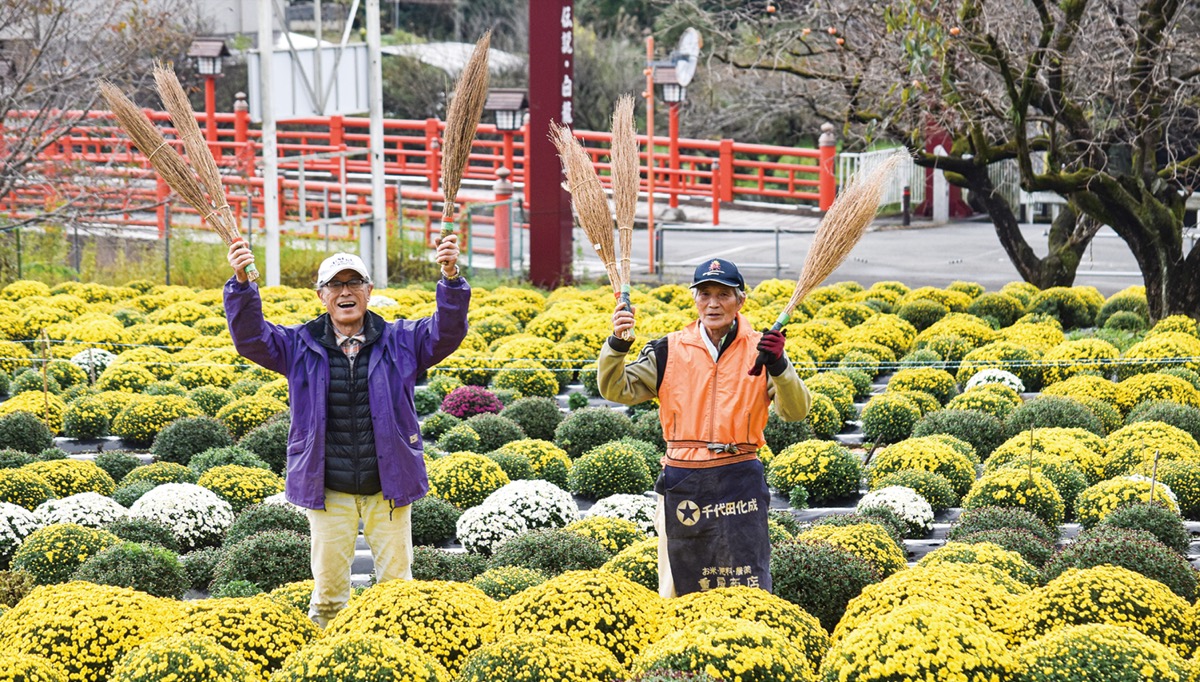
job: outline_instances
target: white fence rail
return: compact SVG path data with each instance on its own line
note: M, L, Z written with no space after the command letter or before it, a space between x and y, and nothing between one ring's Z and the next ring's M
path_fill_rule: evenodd
M919 167L909 158L902 162L897 172L892 176L892 180L886 187L880 201L880 206L901 204L904 186L909 186L911 193L911 201L915 205L925 200L925 178L924 169ZM837 157L837 178L842 185L860 173L869 173L901 148L888 148L856 153L839 153Z

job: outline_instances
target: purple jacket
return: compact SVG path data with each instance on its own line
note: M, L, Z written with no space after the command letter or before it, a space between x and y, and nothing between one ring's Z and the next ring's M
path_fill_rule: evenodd
M368 368L369 397L383 496L398 506L408 505L428 493L428 482L423 456L423 444L413 400L416 376L452 353L466 336L470 286L460 278L453 284L440 280L436 290L437 310L432 317L388 323L371 351ZM266 368L287 376L292 418L287 447L286 498L294 504L311 509L324 509L326 402L329 366L326 350L303 325L281 326L264 321L257 285L230 279L224 287L224 305L234 346L241 355Z

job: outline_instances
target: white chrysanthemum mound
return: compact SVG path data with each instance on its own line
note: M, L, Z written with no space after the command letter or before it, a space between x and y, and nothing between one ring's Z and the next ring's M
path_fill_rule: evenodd
M644 495L628 494L616 494L598 500L586 513L590 516L602 516L627 520L636 524L645 532L651 536L655 536L654 518L656 511L656 501Z
M35 517L31 512L20 506L5 502L0 502L0 566L6 566L16 550L26 537L40 527Z
M33 512L40 528L57 523L72 523L93 528L101 528L121 517L127 515L129 510L108 497L94 492L85 492L58 499L51 499L38 506Z
M100 349L86 349L70 357L70 362L80 368L91 376L98 376L116 359L116 355L106 350Z
M379 294L375 294L369 297L368 308L391 307L399 305L397 301L387 296Z
M562 527L579 518L577 505L569 493L546 481L540 480L518 480L505 485L488 496L482 503L463 512L456 525L458 539L468 551L485 554L489 554L503 542L531 530Z
M282 492L266 497L260 504L273 504L290 507L298 510L303 511L303 508L290 502L286 497L286 492Z
M186 483L168 483L153 488L136 501L129 511L131 516L156 520L170 527L185 552L195 548L219 544L221 537L231 524L234 518L231 506L211 491L198 485Z
M908 536L922 537L931 531L934 517L931 505L919 494L911 488L900 486L890 486L870 492L862 497L855 510L860 511L873 507L885 507L891 510L905 523Z
M1007 386L1019 393L1025 392L1025 387L1022 381L1015 375L1009 372L1002 370L1001 369L984 369L977 372L967 381L964 390L968 390L987 383L999 383Z

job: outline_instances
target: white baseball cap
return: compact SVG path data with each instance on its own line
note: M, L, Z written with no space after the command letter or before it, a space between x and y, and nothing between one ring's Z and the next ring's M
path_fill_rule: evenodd
M336 253L323 261L318 269L317 287L323 286L342 270L351 270L357 273L367 282L371 281L368 271L364 262L359 256L347 253Z

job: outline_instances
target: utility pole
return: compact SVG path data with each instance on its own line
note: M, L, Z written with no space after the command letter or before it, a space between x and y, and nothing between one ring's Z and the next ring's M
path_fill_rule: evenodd
M387 237L382 98L380 0L367 0L367 35L369 70L368 76L370 157L372 194L372 217L369 229L363 229L360 236L360 255L372 270L376 287L387 287Z
M259 0L259 15L260 97L261 122L263 166L263 191L264 225L266 233L266 254L265 273L267 286L276 286L280 284L280 239L279 184L277 148L277 133L271 98L273 46L274 37L273 32L274 19L273 0Z

